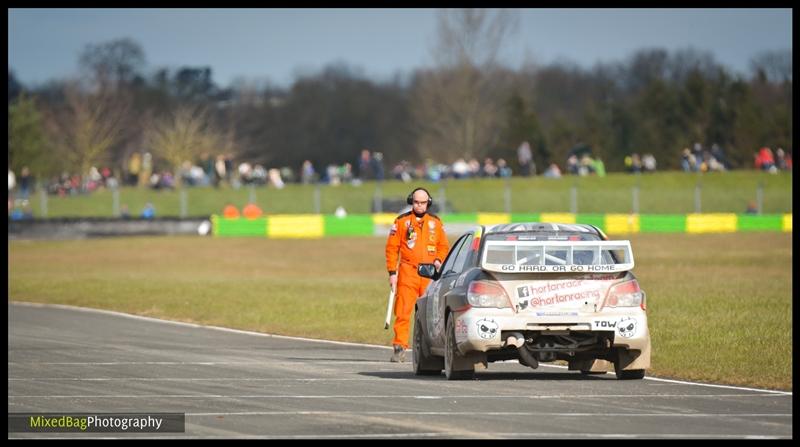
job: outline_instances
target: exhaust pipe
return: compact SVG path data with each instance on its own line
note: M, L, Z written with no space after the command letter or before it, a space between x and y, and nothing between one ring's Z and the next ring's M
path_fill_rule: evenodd
M538 368L539 363L535 356L526 348L524 344L518 347L518 352L522 363L534 369Z
M518 332L511 332L506 339L506 346L510 346L513 345L518 348L524 345L525 340L524 335Z
M519 332L511 332L506 339L506 346L513 346L517 347L520 358L520 361L523 365L528 366L534 369L538 368L538 361L534 355L525 347L525 338L523 334Z

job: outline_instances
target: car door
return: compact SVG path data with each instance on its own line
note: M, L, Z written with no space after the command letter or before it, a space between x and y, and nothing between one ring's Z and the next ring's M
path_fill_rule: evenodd
M444 297L455 287L456 281L460 273L469 252L469 248L473 235L471 234L466 234L457 241L441 268L442 274L432 292L431 308L432 312L429 321L431 338L437 340L437 346L444 341L446 300Z

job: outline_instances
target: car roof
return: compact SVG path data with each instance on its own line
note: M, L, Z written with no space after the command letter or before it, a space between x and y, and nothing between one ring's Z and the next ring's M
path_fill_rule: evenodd
M494 224L485 226L484 235L499 233L520 232L536 233L537 232L545 233L560 232L587 233L593 234L603 237L596 227L588 224L570 224L560 223L538 222L526 222L524 223Z

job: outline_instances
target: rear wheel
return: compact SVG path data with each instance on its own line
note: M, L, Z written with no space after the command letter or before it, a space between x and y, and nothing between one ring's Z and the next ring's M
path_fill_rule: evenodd
M465 369L459 369L455 369L459 366L463 368L463 365L457 365L459 363L463 363L463 356L457 351L455 336L455 316L451 314L448 317L446 333L444 364L445 374L448 380L468 380L474 378L474 365Z
M415 320L412 357L413 365L413 369L416 375L440 375L443 368L443 361L441 357L431 356L430 350L423 333L421 320L417 317Z

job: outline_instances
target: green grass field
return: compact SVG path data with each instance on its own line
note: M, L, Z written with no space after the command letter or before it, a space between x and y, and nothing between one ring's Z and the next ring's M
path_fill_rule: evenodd
M383 328L388 282L383 266L383 238L335 238L316 240L289 240L181 237L143 237L70 241L9 241L9 300L65 304L115 310L147 316L288 335L390 345L391 333ZM703 234L641 234L631 236L636 262L635 272L647 294L653 353L649 375L788 390L792 389L792 235L787 233Z
M425 186L439 201L443 187L448 203L453 206L448 212L514 212L519 213L570 212L572 186L577 190L577 213L630 213L633 208L633 187L638 185L639 213L644 214L679 214L695 212L695 187L701 183L701 213L720 212L743 213L750 201L756 201L758 185L763 185L763 212L769 214L792 212L791 172L772 175L755 171L736 171L701 175L678 172L662 172L648 175L610 174L606 177L565 177L560 179L532 178L514 178L510 180L510 210L506 209L505 195L506 181L501 179L450 180L445 183L423 182L408 184L392 180L380 185L381 196L386 199L404 199L414 186ZM221 213L225 204L232 203L241 209L254 196L257 204L268 214L289 213L314 213L315 185L288 184L282 191L271 187L247 188L186 188L187 216L205 216ZM369 214L377 188L375 181L360 185L319 186L319 211L324 214L332 214L339 205L352 214ZM113 198L112 191L100 190L91 194L64 197L49 196L47 200L47 217L82 216L113 216ZM133 215L138 215L147 202L153 202L158 216L179 216L181 212L181 193L177 191L157 191L141 188L122 188L119 192L119 205L126 204ZM31 209L36 217L43 216L40 194L31 196Z

